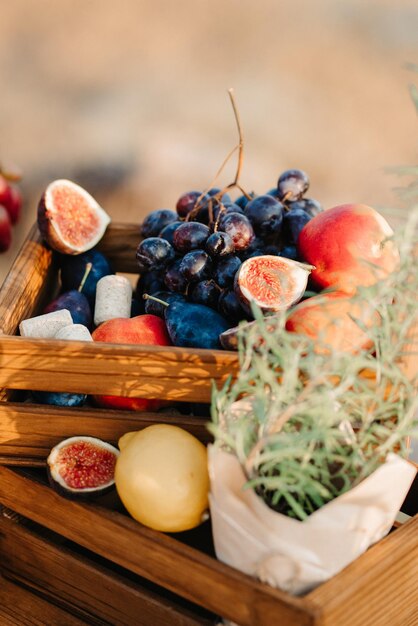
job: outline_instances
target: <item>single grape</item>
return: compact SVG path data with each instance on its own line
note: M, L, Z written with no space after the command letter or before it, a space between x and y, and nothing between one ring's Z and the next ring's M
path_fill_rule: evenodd
M179 217L185 218L195 207L197 200L201 197L202 193L198 191L190 191L182 195L177 202L176 207L177 213ZM205 204L210 196L204 195L201 201L202 204Z
M281 201L293 201L301 199L304 194L309 188L309 179L307 175L304 171L297 169L291 169L282 173L279 178L277 188L278 192L278 196Z
M207 279L211 273L213 265L212 260L208 253L202 250L198 249L186 254L181 260L179 267L180 272L188 282L195 282Z
M137 248L136 257L140 272L146 271L152 268L154 270L162 270L175 259L175 251L169 242L164 239L161 239L157 237L149 237L140 242Z
M190 294L190 300L195 303L204 305L216 309L221 291L223 290L219 287L213 279L208 280L204 280L199 282L194 285Z
M263 252L266 255L273 255L279 256L280 254L280 247L277 245L271 244L265 245Z
M188 282L180 271L180 264L183 259L177 259L167 270L165 274L164 281L166 287L171 291L179 293L185 293L188 285Z
M277 199L278 201L279 197L278 190L276 186L275 188L273 188L268 191L267 191L265 195L268 195L273 197Z
M209 226L216 218L217 213L219 210L219 203L211 197L208 202L201 206L194 217L194 221L204 224Z
M164 289L165 284L164 282L164 278L161 272L153 270L142 274L138 280L135 290L135 297L140 301L141 301L143 293L147 293L151 295L160 290Z
M248 259L249 258L266 255L266 253L263 248L254 248L256 249L246 250L240 254L240 258L242 262Z
M207 225L196 222L185 222L175 230L173 237L173 244L176 250L183 252L188 252L194 249L203 248L210 234L210 230Z
M230 321L236 324L247 317L245 313L242 308L238 298L233 290L225 289L219 297L218 305L218 309L221 314Z
M284 235L286 243L292 245L296 245L300 232L307 222L309 222L312 218L309 214L302 209L298 208L294 208L285 214L283 227Z
M235 199L234 203L240 207L240 208L244 209L248 202L255 198L256 194L252 192L249 194L250 198L249 198L244 194Z
M221 203L213 198L211 202L210 200L206 205L201 207L193 220L211 226L216 222L220 213L224 214L234 212L244 214L243 210L235 204L230 202Z
M236 213L243 214L244 216L245 212L244 209L235 203L231 203L225 202L223 204L223 211L226 213Z
M284 207L275 197L268 195L262 195L249 202L245 208L245 213L252 225L256 234L263 238L276 238L280 235L284 211Z
M232 255L228 257L219 261L215 269L213 277L218 285L223 288L227 287L232 286L236 273L241 264L241 261L238 256Z
M144 309L146 314L152 314L164 319L166 306L167 305L162 303L171 304L169 303L175 300L184 300L184 296L180 294L162 290L151 295L163 302L158 302L152 298L147 298L143 301L145 302Z
M324 210L322 206L318 201L314 199L302 198L301 200L289 203L289 209L292 210L295 208L299 208L304 210L306 212L312 217L313 217Z
M226 232L218 231L211 234L207 240L205 248L208 253L213 257L224 257L234 252L234 244L230 236Z
M150 237L156 237L166 225L178 220L178 216L174 211L167 209L158 209L160 210L155 210L148 214L144 220L141 229L141 233L144 239Z
M296 246L292 245L286 245L280 252L280 256L290 259L295 260L299 260L298 253Z
M220 193L222 189L215 187L213 188L212 188L208 191L208 195L212 197ZM232 202L231 198L229 194L225 192L221 197L221 201L224 203L230 203Z
M255 236L254 230L250 222L246 216L235 212L229 213L222 216L219 221L219 229L227 233L232 239L236 251L240 251L248 248Z
M175 231L179 226L183 224L183 222L179 221L174 221L176 222L172 222L166 226L162 229L158 236L163 239L167 240L172 246L173 243L173 236Z

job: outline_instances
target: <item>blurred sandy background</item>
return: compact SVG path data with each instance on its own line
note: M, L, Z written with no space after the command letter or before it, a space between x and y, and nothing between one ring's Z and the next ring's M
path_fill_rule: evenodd
M404 69L404 63L418 61L418 6L415 0L216 0L50 0L17 0L2 3L0 26L0 160L17 163L24 171L25 216L14 233L13 250L0 257L0 279L9 267L30 224L34 221L37 202L46 184L55 177L73 178L95 194L115 220L138 221L153 208L173 207L181 192L207 186L223 159L236 142L236 129L226 90L233 85L241 114L245 138L245 162L242 177L243 187L261 193L274 186L279 172L290 167L304 168L311 176L311 194L328 206L350 201L364 202L386 212L395 207L394 223L405 217L405 208L392 190L401 181L384 171L387 166L413 164L417 156L417 119L407 86L418 77ZM235 166L230 164L219 182L229 183Z

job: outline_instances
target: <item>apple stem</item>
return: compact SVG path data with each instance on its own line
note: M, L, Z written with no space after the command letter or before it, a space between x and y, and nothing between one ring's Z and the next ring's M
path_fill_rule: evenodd
M168 307L169 305L169 303L161 299L151 295L145 293L142 297L146 300L152 300L161 304L164 306Z
M82 292L82 290L84 286L90 272L92 268L93 264L90 262L89 261L86 265L85 272L78 288L78 292Z

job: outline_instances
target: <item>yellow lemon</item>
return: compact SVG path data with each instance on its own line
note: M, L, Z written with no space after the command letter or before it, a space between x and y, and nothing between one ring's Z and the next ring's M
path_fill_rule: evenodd
M127 510L134 519L151 528L167 532L178 532L193 528L201 523L202 517L208 506L209 479L207 465L207 454L205 446L197 439L186 431L174 425L156 424L137 432L126 433L119 441L120 454L117 460L115 471L115 483L119 496Z

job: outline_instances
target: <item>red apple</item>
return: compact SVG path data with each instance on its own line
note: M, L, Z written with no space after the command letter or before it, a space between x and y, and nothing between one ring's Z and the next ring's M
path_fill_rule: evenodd
M11 222L9 215L6 209L0 204L0 252L4 252L8 250L11 244L12 236Z
M322 288L331 287L350 293L355 292L358 286L373 284L395 270L399 263L399 254L395 244L390 238L394 234L386 220L373 208L359 204L345 204L327 210L313 217L304 227L299 235L298 244L299 253L304 260L315 266L311 276L312 280Z
M22 202L20 193L18 189L14 186L9 183L4 177L0 175L0 204L5 208L9 215L11 223L15 224L19 221L21 206Z
M300 303L290 312L286 324L286 330L300 334L306 335L315 341L315 350L319 353L326 353L332 350L340 352L350 352L354 353L364 348L369 348L373 345L367 333L353 320L357 319L367 327L379 323L377 313L373 310L372 306L365 303L353 302L352 296L342 292L330 292L323 294L319 294Z
M165 323L162 319L156 316L145 314L128 319L116 318L102 323L92 334L94 341L100 341L114 343L120 343L144 345L159 345L166 346L172 344L168 335ZM157 400L132 397L125 397L101 395L94 398L101 407L135 411L136 410L146 410L150 411L155 410L166 403Z

